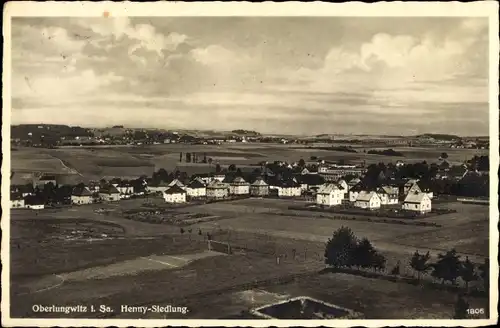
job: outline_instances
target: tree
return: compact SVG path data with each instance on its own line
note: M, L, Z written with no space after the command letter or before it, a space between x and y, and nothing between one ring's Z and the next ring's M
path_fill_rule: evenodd
M371 267L373 263L373 259L376 252L369 240L367 238L363 238L355 247L352 253L351 265L358 267L367 268Z
M438 261L432 265L433 271L432 276L440 280L441 278L443 285L445 281L450 281L454 286L456 283L456 279L460 276L460 272L461 264L459 258L454 249L443 254L438 254Z
M480 265L478 269L479 269L479 274L483 282L483 284L485 291L488 291L489 289L489 260L490 259L486 258L483 264Z
M342 267L351 266L352 261L351 258L353 252L357 245L357 239L350 228L343 226L334 232L332 238L330 238L326 244L325 253L324 255L326 264L335 267Z
M220 173L222 169L221 168L220 164L216 164L216 165L215 169L216 173Z
M459 296L456 303L455 304L455 308L454 319L467 319L468 315L467 311L470 307L468 302L461 296Z
M399 275L400 273L400 266L401 264L399 260L396 265L391 271L391 275Z
M179 161L182 162L183 154L184 153L180 152L180 157Z
M212 165L213 161L214 160L210 157L210 159L209 157L207 161L209 165Z
M301 158L298 163L298 164L301 168L305 167L306 163L305 163L304 159Z
M464 281L466 285L466 290L468 291L470 282L473 281L477 280L478 277L476 272L475 271L475 267L473 263L466 257L465 262L464 260L461 264L460 272L460 276Z
M371 266L377 271L385 270L386 266L386 258L381 254L377 252L373 253L372 262Z
M236 165L234 164L230 164L228 168L228 172L229 171L231 172L236 171Z
M186 162L189 163L190 163L192 158L192 154L190 153L186 153Z
M183 228L181 226L180 231L181 232L179 233L184 234L184 232L185 232Z
M439 156L443 159L447 159L448 158L448 154L445 152L441 153L441 156Z
M417 250L413 255L410 261L410 265L417 273L417 278L419 282L422 274L426 274L429 269L430 269L430 265L428 262L430 258L430 255L428 251L425 255L423 255L419 254Z

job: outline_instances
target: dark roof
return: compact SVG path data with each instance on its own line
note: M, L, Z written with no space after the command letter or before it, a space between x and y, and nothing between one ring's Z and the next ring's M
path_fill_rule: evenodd
M205 186L202 182L197 179L194 180L190 183L189 183L188 187L193 189L204 188L205 188Z
M176 185L174 185L165 191L166 194L174 194L185 193L185 190Z
M120 193L117 188L112 185L108 185L110 186L106 186L102 188L101 187L99 193L108 194L118 194Z
M90 191L85 187L80 187L78 186L74 188L72 192L72 195L77 196L90 196L92 195Z
M291 188L300 187L300 184L291 179L288 180L284 181L283 181L277 186L280 186L282 188Z
M304 175L298 175L296 176L297 182L301 184L314 185L320 185L325 183L325 179L321 176L317 174L306 174Z

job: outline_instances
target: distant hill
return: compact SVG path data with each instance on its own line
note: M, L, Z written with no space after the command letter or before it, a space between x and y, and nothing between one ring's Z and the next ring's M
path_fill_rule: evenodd
M46 124L22 124L20 125L15 125L11 126L11 138L14 139L26 140L30 140L34 142L39 142L43 139L47 140L58 139L62 136L69 138L80 137L86 137L94 135L89 129L75 126L60 125Z
M420 138L432 138L441 140L445 140L449 141L454 140L459 140L462 138L460 137L455 135L441 134L433 134L429 133L427 134L418 135L415 137Z
M231 132L238 135L251 136L260 136L262 135L258 132L249 130L238 129L236 130L232 130Z

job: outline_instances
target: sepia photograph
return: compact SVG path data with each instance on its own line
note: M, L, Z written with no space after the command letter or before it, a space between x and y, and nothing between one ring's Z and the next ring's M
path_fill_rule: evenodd
M498 2L483 1L468 3L203 3L60 3L10 2L4 8L3 112L2 117L2 320L6 326L343 326L483 326L498 321L498 54Z

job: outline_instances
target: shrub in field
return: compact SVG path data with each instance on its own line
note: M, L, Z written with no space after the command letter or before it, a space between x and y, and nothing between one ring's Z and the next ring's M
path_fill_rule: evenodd
M442 285L446 281L450 281L454 285L456 284L456 280L460 275L461 263L459 257L454 249L443 254L438 254L438 262L431 264L432 270L432 276L442 281Z
M334 267L349 267L353 261L351 259L352 253L356 247L358 242L356 237L350 228L342 226L342 227L335 231L332 237L327 242L324 256L325 258L325 263Z
M417 273L417 278L419 282L422 274L426 274L427 272L430 268L430 263L428 263L430 256L429 252L428 252L424 255L419 254L417 250L413 255L410 261L410 265Z
M460 276L464 281L466 285L466 290L468 291L470 282L473 281L477 280L478 277L476 272L475 271L475 267L473 263L471 263L467 256L465 260L461 263L460 272Z

